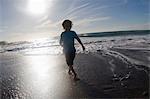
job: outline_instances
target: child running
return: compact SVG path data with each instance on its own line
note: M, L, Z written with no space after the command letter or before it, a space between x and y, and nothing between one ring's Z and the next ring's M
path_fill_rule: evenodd
M72 21L68 20L65 20L62 24L63 27L65 31L63 32L62 33L60 39L60 44L63 48L63 51L65 55L67 66L68 64L69 68L68 74L71 75L73 72L74 80L80 80L77 75L73 67L73 63L75 56L76 50L74 46L74 39L76 39L81 45L83 49L84 52L85 48L81 41L77 35L75 31L71 31L72 25Z

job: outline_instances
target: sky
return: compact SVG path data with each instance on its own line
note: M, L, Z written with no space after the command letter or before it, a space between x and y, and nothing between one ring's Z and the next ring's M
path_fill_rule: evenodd
M149 8L150 1L148 0L0 0L0 41L11 41L30 40L42 38L47 38L51 37L58 36L60 35L62 31L64 31L61 25L62 23L65 19L69 19L73 22L73 26L72 30L76 31L78 34L83 33L100 32L107 31L130 30L141 30L150 29L150 22L149 18L150 14L150 6Z

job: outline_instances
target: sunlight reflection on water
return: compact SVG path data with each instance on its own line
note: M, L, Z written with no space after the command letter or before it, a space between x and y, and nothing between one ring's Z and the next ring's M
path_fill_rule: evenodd
M37 94L40 94L41 98L44 97L58 97L66 94L65 90L66 91L63 87L57 87L65 84L62 83L64 83L68 84L68 80L66 83L66 80L63 78L65 77L63 71L59 71L62 69L62 65L60 68L60 59L56 58L56 56L48 55L42 55L37 56L26 56L27 70L27 75L25 79L29 88L30 91L34 93L31 94L35 94L32 96L40 96ZM67 85L66 89L68 87Z

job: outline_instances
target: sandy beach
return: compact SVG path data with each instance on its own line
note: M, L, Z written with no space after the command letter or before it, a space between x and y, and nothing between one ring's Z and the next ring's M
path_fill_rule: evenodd
M149 99L149 70L150 59L149 61L150 54L149 50L143 50L125 49L113 48L108 50L99 50L96 52L85 54L87 53L81 53L77 54L74 64L75 71L77 72L81 80L76 82L71 79L71 76L67 75L68 68L65 62L64 55L36 55L9 53L0 53L0 95L1 99L70 99L85 98L89 99L94 98L106 99L111 98L136 98Z
M150 0L0 0L0 99L150 99Z

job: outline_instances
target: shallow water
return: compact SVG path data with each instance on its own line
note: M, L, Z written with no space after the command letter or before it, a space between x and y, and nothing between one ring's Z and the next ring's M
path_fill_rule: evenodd
M81 39L84 44L86 48L85 54L86 53L93 52L97 52L97 50L106 50L110 48L116 48L129 49L133 49L150 50L150 35L146 35L144 36L126 36L108 37L81 37ZM42 55L49 54L62 54L62 47L59 46L59 39L40 39L42 40L38 40L31 42L18 42L10 43L3 45L0 46L0 53L10 52L14 52L28 54L36 55L38 54ZM83 53L81 46L76 42L77 44L75 46L78 54L79 53Z
M63 55L53 54L52 55L48 53L49 49L41 50L38 52L34 52L29 53L28 51L13 52L1 53L0 60L1 58L0 65L0 84L1 98L4 99L44 99L55 98L60 99L72 98L77 97L77 98L81 97L85 98L86 97L90 98L93 97L95 98L100 97L108 98L113 97L142 97L146 97L141 94L148 93L148 81L147 76L145 69L136 67L137 63L129 57L120 52L115 49L117 48L110 48L106 48L100 50L98 49L96 53L88 52L85 54L77 54L75 62L75 70L77 70L80 78L82 79L80 83L75 83L70 80L67 74L68 69L65 63L65 59L64 59ZM140 57L143 57L143 52L139 53L139 52L127 50L130 55L131 53L136 54ZM130 92L131 89L134 92ZM95 46L92 45L94 49ZM133 93L136 91L138 93ZM126 90L126 92L123 91ZM120 50L122 49L117 49Z

